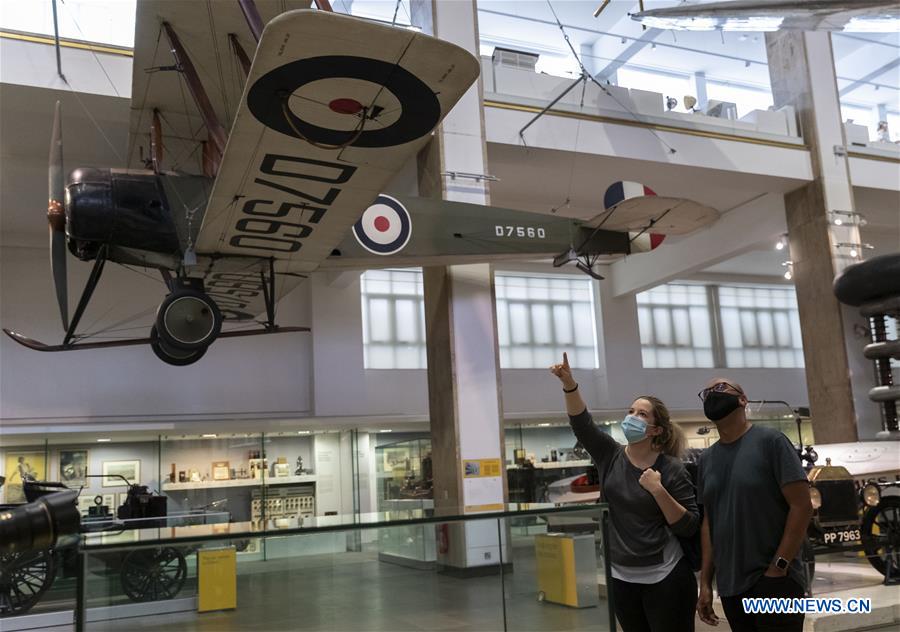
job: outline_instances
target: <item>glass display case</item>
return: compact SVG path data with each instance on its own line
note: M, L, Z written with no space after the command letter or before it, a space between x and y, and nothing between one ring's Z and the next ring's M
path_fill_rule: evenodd
M399 515L410 510L429 512L434 508L431 445L431 439L411 439L375 446L375 465L377 485L377 510L392 515ZM409 567L424 568L433 567L437 559L436 543L437 539L433 525L413 525L379 531L379 559Z

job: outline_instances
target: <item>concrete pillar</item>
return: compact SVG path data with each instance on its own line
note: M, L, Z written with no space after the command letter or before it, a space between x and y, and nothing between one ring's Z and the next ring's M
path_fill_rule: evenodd
M845 219L840 227L833 223L833 211L854 212L854 205L830 36L827 32L777 31L766 35L769 69L775 108L791 105L796 109L804 140L810 149L814 178L811 183L785 195L786 216L802 332L808 393L816 441L822 443L857 441L859 425L871 426L870 416L878 410L869 405L865 393L871 386L871 366L864 371L860 345L852 333L853 313L840 305L832 293L832 283L836 274L857 260L850 255L850 244L860 244L858 227Z
M466 513L501 509L506 499L506 481L493 277L490 264L428 267L424 272L425 313L427 336L428 381L435 497L435 507L451 511L457 508ZM419 195L472 203L489 204L487 182L461 178L451 179L439 174L451 171L478 174L488 173L480 82L471 88L445 119L432 141L419 155ZM478 56L477 12L474 0L447 3L427 0L412 1L412 21L424 31L462 46ZM462 528L452 528L447 535L450 544L437 552L440 565L458 569L497 564L500 560L496 522L473 522Z

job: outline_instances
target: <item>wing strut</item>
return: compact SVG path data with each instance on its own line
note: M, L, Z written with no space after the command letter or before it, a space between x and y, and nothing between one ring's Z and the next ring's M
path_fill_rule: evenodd
M107 259L108 251L108 245L103 245L97 253L92 270L83 291L75 312L67 330L63 342L63 346L70 345L77 327L95 289L98 283Z
M184 75L190 92L199 110L208 131L209 137L219 157L218 163L223 155L227 140L227 135L218 118L196 70L181 42L171 25L167 22L163 22L162 26L172 47L172 51L179 71Z

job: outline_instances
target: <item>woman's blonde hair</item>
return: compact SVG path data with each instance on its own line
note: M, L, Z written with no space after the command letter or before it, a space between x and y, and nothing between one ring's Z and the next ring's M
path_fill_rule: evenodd
M651 443L663 453L680 459L684 451L685 440L684 433L678 425L671 421L670 414L665 404L658 398L648 395L637 396L634 401L641 399L648 401L651 405L654 423L662 429L661 433L652 437Z

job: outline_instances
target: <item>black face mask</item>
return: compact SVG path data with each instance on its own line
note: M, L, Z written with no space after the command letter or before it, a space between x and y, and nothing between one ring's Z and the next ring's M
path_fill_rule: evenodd
M707 396L704 402L704 412L706 417L712 421L718 421L724 418L740 407L739 399L738 395L722 392L711 392Z

